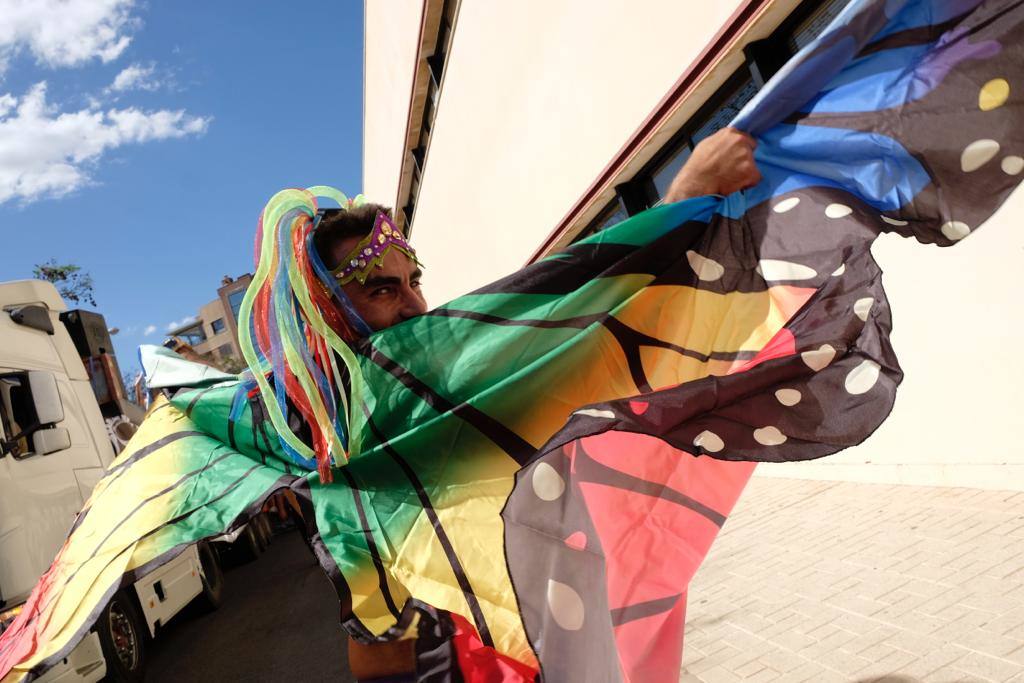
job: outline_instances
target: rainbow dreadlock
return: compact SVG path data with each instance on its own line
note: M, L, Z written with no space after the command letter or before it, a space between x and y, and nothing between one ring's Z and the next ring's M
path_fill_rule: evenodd
M245 397L258 393L276 399L264 401L285 453L300 466L316 470L324 482L332 481L331 468L344 465L359 452L359 437L364 420L362 409L364 383L356 358L347 343L369 332L317 253L312 238L318 215L318 197L334 200L345 210L365 203L361 194L350 201L342 192L324 185L305 189L288 189L275 194L264 208L257 227L254 278L246 292L239 313L240 346L248 366L232 413L241 411ZM313 449L293 433L287 422L288 398L312 430ZM347 370L347 386L337 362L339 357Z

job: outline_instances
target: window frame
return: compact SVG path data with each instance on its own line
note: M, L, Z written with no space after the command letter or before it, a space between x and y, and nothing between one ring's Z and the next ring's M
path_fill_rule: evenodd
M238 314L240 310L242 302L248 287L243 287L226 293L225 297L228 303L228 307L231 312L231 315L237 326L238 318ZM236 308L232 299L236 295L240 295L241 298L238 301L238 307Z
M414 215L422 182L433 127L439 107L444 76L448 62L448 55L455 31L460 0L443 0L440 17L432 53L428 56L423 58L427 67L427 91L420 120L420 126L416 141L416 146L406 151L405 163L413 165L406 194L406 202L402 209L404 224L399 226L405 233L406 237L411 237Z

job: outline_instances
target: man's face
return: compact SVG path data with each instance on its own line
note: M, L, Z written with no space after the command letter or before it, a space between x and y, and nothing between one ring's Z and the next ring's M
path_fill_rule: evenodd
M371 269L364 285L354 279L341 287L365 322L375 331L386 328L426 312L427 306L420 287L421 270L415 262L397 249L393 248L388 250L380 267ZM339 242L334 261L338 262L354 250L362 238L354 237Z

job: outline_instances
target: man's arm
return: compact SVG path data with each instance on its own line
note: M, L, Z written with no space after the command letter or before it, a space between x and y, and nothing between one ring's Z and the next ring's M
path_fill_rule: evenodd
M348 638L348 662L351 672L357 681L367 681L379 678L396 677L415 673L415 639L406 639L383 643L363 644Z
M664 199L666 204L694 197L712 194L726 195L754 186L761 178L753 157L756 141L750 136L734 128L724 128L698 143L689 159L674 179Z

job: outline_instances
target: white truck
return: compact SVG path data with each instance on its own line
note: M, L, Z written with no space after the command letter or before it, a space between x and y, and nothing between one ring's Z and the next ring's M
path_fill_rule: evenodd
M74 519L115 455L111 439L86 369L60 314L67 308L53 285L47 282L30 280L0 283L0 630L11 620L62 545ZM224 580L215 548L203 542L114 595L91 633L40 680L67 683L106 680L140 681L144 674L146 638L156 636L157 629L199 596L211 609L218 605Z

